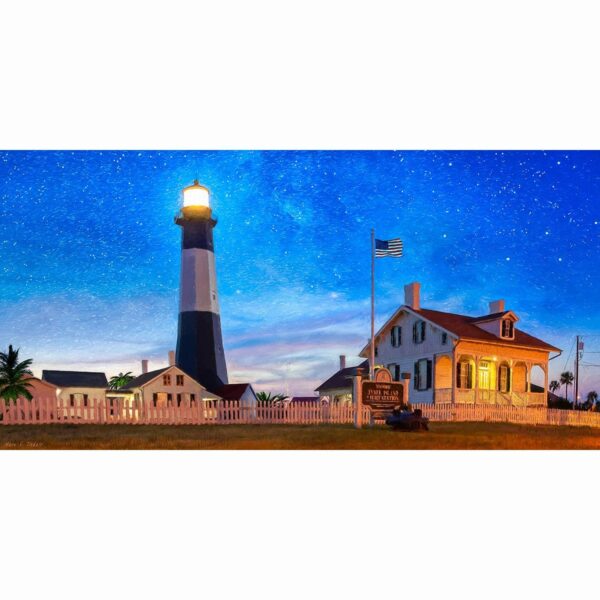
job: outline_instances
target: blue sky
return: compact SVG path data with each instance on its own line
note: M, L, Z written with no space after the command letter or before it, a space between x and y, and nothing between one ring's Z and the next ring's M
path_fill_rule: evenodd
M469 314L485 314L489 300L503 297L520 318L523 329L564 349L563 355L554 362L552 376L573 364L572 341L576 332L584 336L587 352L583 362L600 364L600 318L598 257L600 253L600 152L484 152L466 151L249 152L207 151L0 152L0 347L13 343L34 359L34 372L54 368L139 372L140 359L149 358L153 367L164 365L168 350L175 347L179 277L180 231L173 221L182 188L196 178L211 190L213 208L218 218L215 238L223 333L231 381L254 381L256 388L307 394L336 368L339 354L346 353L351 364L369 335L369 234L373 226L379 238L402 237L405 247L404 258L377 260L377 312L380 325L403 300L403 283L421 281L423 306ZM585 366L582 371L583 388L600 387L600 367Z

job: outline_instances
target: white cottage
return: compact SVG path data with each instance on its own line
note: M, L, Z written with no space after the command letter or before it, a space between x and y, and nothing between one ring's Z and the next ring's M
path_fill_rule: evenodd
M412 381L409 397L412 403L480 403L525 406L546 405L548 388L548 364L551 352L561 353L559 349L517 328L518 317L513 311L505 309L503 300L492 302L488 314L474 317L422 308L420 304L420 284L416 282L405 286L405 301L375 335L375 364L390 369L395 380L401 380L401 373L410 373ZM318 388L321 395L333 393L341 398L349 398L351 370L342 369ZM360 351L360 356L368 359L370 355L370 342ZM328 389L330 380L337 386L347 381L345 388ZM532 377L537 369L540 386L532 385ZM359 366L369 367L367 362Z

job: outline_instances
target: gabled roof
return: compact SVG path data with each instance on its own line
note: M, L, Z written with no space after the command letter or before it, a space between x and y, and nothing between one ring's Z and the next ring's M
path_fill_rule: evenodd
M141 387L158 376L162 373L170 368L169 366L163 368L148 372L142 374L128 382L126 385L119 389L119 391L127 391L132 389Z
M108 382L105 373L99 372L62 371L60 370L43 370L42 375L42 380L61 388L68 387L103 388L108 387Z
M335 389L351 387L351 383L349 379L355 374L357 368L367 369L369 368L368 359L356 366L341 369L315 389L315 391L321 391L331 389Z
M253 395L255 396L254 391L250 383L237 383L235 384L226 384L215 390L215 394L220 397L224 400L240 400L249 387L251 390Z
M463 339L489 342L512 346L528 347L550 351L559 351L561 350L517 328L514 329L514 339L501 338L477 326L476 323L480 321L481 317L471 317L452 313L448 313L426 309L421 309L414 312L422 314L425 318L446 329ZM512 311L506 311L507 314Z
M486 315L482 317L471 317L464 315L427 309L414 309L403 304L392 316L377 333L376 337L380 336L383 332L398 316L402 311L411 312L416 315L420 316L461 339L479 341L517 347L524 347L540 349L550 352L555 351L559 353L559 349L519 329L514 328L514 339L501 338L479 327L476 323L487 320L490 315ZM369 349L370 341L361 351L361 357ZM499 315L512 312L510 310L503 313L495 313Z
M473 323L477 323L491 321L499 320L499 319L507 317L511 317L513 321L519 321L518 317L511 310L504 311L485 315L478 317L473 317L472 320Z

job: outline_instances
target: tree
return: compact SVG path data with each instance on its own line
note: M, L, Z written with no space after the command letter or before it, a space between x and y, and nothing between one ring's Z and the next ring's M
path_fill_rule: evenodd
M558 381L554 380L552 381L551 381L549 385L549 390L553 393L557 391L555 390L558 390L561 384Z
M566 372L561 373L560 380L561 385L565 385L565 400L568 400L568 386L572 384L574 381L574 377L573 373L569 371L564 371Z
M109 389L115 390L128 384L131 380L135 379L134 378L130 371L124 374L122 372L117 375L112 377L109 382Z
M593 390L587 393L587 400L586 404L589 405L589 410L593 410L598 407L597 406L598 398L598 393Z
M261 391L256 394L258 400L261 404L266 405L273 405L278 406L283 404L286 399L288 399L288 396L281 394L271 394L271 392L267 392Z
M12 345L9 345L8 352L0 352L0 397L8 405L11 400L15 401L20 397L24 397L30 400L32 396L28 389L31 385L33 378L33 374L30 368L33 361L29 359L19 362L19 349L14 350Z

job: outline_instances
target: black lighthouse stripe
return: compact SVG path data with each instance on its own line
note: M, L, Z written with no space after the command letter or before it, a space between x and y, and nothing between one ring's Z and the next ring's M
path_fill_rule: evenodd
M179 314L177 351L176 352L176 362L179 367L203 385L210 391L214 391L228 382L227 372L222 341L220 315L205 311L188 311Z
M183 230L182 243L183 250L192 248L205 249L214 252L213 229L217 222L211 219L195 220L182 220L177 221L182 225Z

